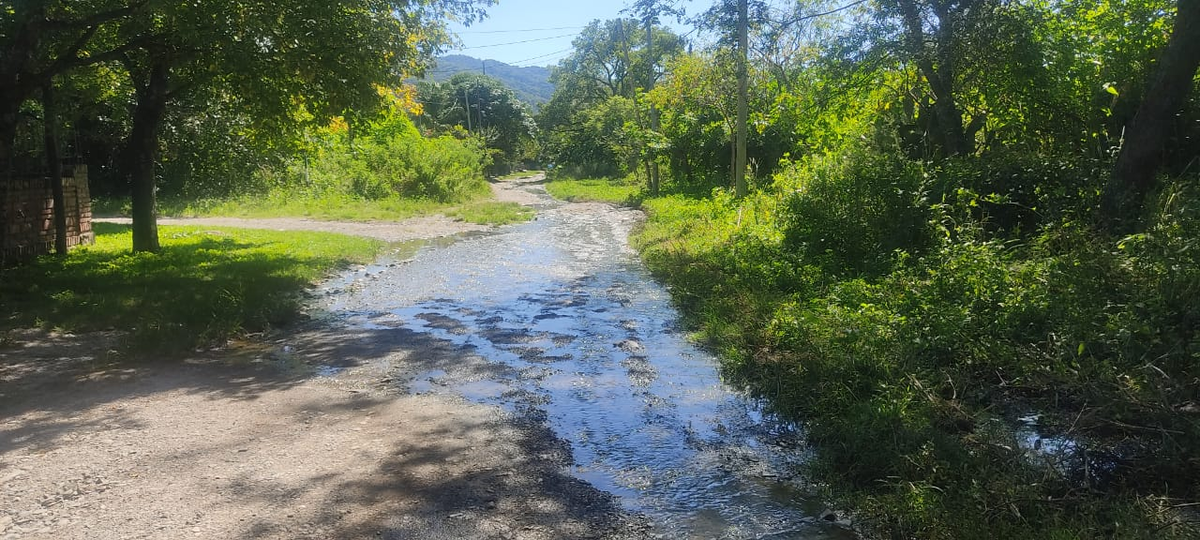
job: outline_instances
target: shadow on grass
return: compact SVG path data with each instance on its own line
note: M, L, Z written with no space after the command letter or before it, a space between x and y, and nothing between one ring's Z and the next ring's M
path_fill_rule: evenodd
M354 256L340 253L335 241L324 238L329 245L306 241L312 233L207 230L196 228L162 228L162 252L133 254L128 250L129 225L96 223L97 246L74 251L65 258L43 257L30 264L0 271L0 329L36 327L77 332L116 330L127 332L137 349L169 354L211 343L242 331L256 331L294 321L299 309L299 292L333 268L363 260L361 252Z

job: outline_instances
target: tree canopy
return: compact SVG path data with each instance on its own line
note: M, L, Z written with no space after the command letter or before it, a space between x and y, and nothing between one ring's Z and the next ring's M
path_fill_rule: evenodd
M13 146L22 117L21 110L47 79L60 76L58 84L71 85L64 78L94 76L76 70L93 67L99 76L126 80L129 91L105 97L126 100L131 112L117 167L134 192L135 249L156 251L155 195L163 123L174 119L172 111L183 104L214 106L246 120L236 123L277 141L295 137L300 127L327 121L334 116L368 116L381 106L379 87L392 87L421 70L434 51L449 41L444 25L450 17L469 22L480 16L488 0L354 1L321 2L233 0L210 2L181 2L169 0L103 0L85 1L42 0L18 3L0 11L0 45L4 51L0 72L0 159L11 173L19 160Z

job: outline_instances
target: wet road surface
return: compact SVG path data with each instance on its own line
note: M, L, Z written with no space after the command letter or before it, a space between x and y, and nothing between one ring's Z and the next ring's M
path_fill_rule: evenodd
M541 200L538 220L488 233L402 251L393 259L353 271L326 286L322 307L343 324L366 330L392 330L433 340L479 362L448 362L400 381L411 393L445 393L503 407L520 418L543 423L570 446L573 475L619 497L623 507L648 516L657 534L670 538L853 538L847 530L819 519L823 508L794 475L806 456L800 432L766 414L759 403L721 384L716 359L686 340L665 288L653 281L626 241L641 214L598 204L564 204L553 201L536 185L528 186Z

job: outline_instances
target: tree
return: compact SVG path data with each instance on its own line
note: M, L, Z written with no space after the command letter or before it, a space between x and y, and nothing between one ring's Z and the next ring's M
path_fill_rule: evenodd
M659 73L654 61L654 25L658 24L660 15L666 13L674 14L678 17L682 17L683 11L675 6L673 2L665 2L661 0L638 0L632 7L633 13L643 20L646 34L645 54L650 60L644 62L646 70L645 93L652 91L659 77ZM660 170L657 156L652 152L647 152L647 172L650 196L657 196L660 188ZM650 124L649 129L652 134L656 134L661 128L659 111L651 100L649 115Z
M921 71L934 97L933 105L936 140L946 156L953 156L966 153L971 150L963 124L962 113L955 94L957 59L953 53L955 44L953 40L958 36L960 22L964 15L982 7L981 0L962 0L957 2L929 1L928 5L918 4L918 0L893 0L904 26L904 40L907 52ZM933 35L931 40L926 34L927 21Z
M1124 143L1117 158L1113 180L1106 195L1106 213L1110 220L1121 219L1127 212L1139 209L1146 194L1151 191L1162 162L1163 148L1175 116L1180 110L1195 85L1194 79L1200 66L1200 0L1179 0L1174 27L1166 49L1163 53L1157 70L1135 115L1125 131Z
M133 192L134 251L158 250L155 190L159 132L169 106L188 93L218 86L239 99L257 121L282 129L298 125L296 107L318 121L353 111L369 111L381 104L377 86L396 86L406 74L416 72L439 44L445 42L444 18L458 15L470 20L476 15L475 0L369 1L329 2L246 0L216 0L207 2L158 4L122 25L123 33L141 38L143 45L121 57L137 91L133 125L124 153L122 167Z
M735 196L743 197L748 193L746 178L747 154L746 154L748 123L748 12L747 0L738 0L738 43L737 62L738 92L734 170Z
M680 53L683 47L682 39L668 30L652 23L647 34L644 24L635 19L616 19L604 22L594 21L574 42L575 51L552 70L552 80L556 83L555 95L541 109L538 119L549 155L561 164L573 165L584 170L606 174L629 173L627 169L614 158L610 148L605 148L612 133L587 133L587 126L597 126L605 123L588 122L589 109L605 105L606 111L602 116L610 118L613 111L623 111L629 114L619 125L629 122L640 124L645 131L652 125L650 114L641 112L635 107L612 107L612 97L625 97L624 103L637 103L639 93L644 93L666 60ZM639 153L648 156L653 154L643 147ZM648 159L646 163L652 179L653 170ZM585 159L600 159L596 162L580 162Z
M0 166L11 175L14 137L21 118L20 110L23 104L39 92L48 81L73 69L118 59L124 52L135 49L141 43L136 39L124 41L112 38L111 33L119 23L146 9L146 1L92 0L73 2L62 0L31 0L13 3L11 8L0 9Z
M441 131L454 126L470 127L473 132L483 134L489 147L502 153L502 165L514 165L521 157L522 143L533 139L536 127L528 106L519 100L514 92L497 79L475 73L459 73L445 83L422 83L418 92L418 98L424 111L421 117L426 127Z

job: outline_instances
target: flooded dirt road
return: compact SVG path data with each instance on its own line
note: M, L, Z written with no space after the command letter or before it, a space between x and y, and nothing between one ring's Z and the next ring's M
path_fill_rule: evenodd
M681 330L667 291L653 281L626 242L629 233L641 217L639 212L597 204L565 204L552 201L536 183L525 188L541 211L536 221L418 249L349 273L325 286L319 303L326 321L344 335L358 333L363 350L382 349L413 341L423 341L423 361L391 365L389 382L412 394L454 396L504 409L515 418L547 427L564 443L570 474L616 496L626 510L646 516L656 534L666 538L852 538L843 526L821 519L822 507L794 476L805 455L800 432L764 413L760 404L721 384L715 359L689 342ZM336 365L322 373L333 379L341 376Z

